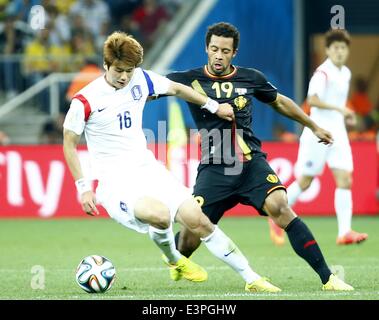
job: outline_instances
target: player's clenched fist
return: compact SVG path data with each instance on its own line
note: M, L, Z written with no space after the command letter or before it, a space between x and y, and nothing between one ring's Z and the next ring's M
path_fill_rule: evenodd
M232 121L234 118L234 114L233 107L228 103L221 103L223 104L219 104L219 107L216 112L216 115L223 119L230 121Z

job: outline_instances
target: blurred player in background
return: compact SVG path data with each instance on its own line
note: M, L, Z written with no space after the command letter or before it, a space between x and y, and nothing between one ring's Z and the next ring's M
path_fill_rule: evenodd
M196 90L222 103L228 102L234 105L235 119L231 123L189 103L191 113L201 134L202 155L194 188L194 196L202 206L203 211L213 223L217 224L225 212L239 203L252 206L258 210L260 214L271 217L277 225L286 231L294 251L308 263L319 275L323 285L323 290L354 290L332 274L325 261L321 251L310 230L288 205L285 188L267 162L265 153L261 152L261 142L254 134L251 127L252 97L271 105L275 110L308 127L318 141L328 145L333 141L329 132L321 128L312 120L289 98L277 92L276 88L268 82L261 72L254 69L238 67L230 63L237 53L239 41L239 31L232 24L220 22L209 27L206 36L206 50L208 57L208 64L202 67L183 72L175 72L166 76L170 79L191 86ZM188 258L202 242L189 228L182 228L176 239L179 251ZM232 169L239 164L243 168L238 172ZM220 133L220 139L214 139L215 130ZM226 174L229 168L230 174Z
M142 129L142 114L148 96L159 94L175 95L188 101L227 121L231 121L234 117L233 108L228 104L221 104L196 92L191 88L139 67L143 58L143 49L136 40L122 32L115 32L108 37L104 44L104 62L105 74L90 83L77 93L73 99L64 123L64 155L81 197L82 208L88 214L98 214L96 203L101 204L112 218L121 224L138 232L147 233L164 254L165 261L171 269L175 271L177 280L183 277L191 281L204 281L208 278L206 271L196 264L180 254L175 245L172 222L177 221L202 240L211 253L229 265L246 281L246 291L260 291L276 292L281 291L251 269L247 260L231 240L203 214L200 207L187 188L178 182L168 170L155 159L153 153L147 149L146 138ZM95 195L88 180L84 177L77 153L77 145L84 130L93 169L99 182Z
M344 245L359 243L367 239L367 234L351 230L353 205L351 193L353 165L352 153L345 124L353 124L355 120L354 112L346 107L351 71L345 66L349 53L350 37L347 31L338 29L327 31L325 38L327 59L316 69L309 83L308 96L308 102L311 106L311 118L320 125L328 130L333 134L334 142L331 146L320 145L309 129L305 127L301 136L297 162L295 167L296 179L287 189L289 205L293 206L300 195L304 191L310 186L314 178L323 172L325 164L331 169L336 185L334 204L337 217L338 229L337 244Z

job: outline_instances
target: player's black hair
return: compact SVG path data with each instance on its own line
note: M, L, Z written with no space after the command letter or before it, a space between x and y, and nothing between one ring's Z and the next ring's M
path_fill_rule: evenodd
M335 42L345 42L348 47L350 44L350 36L348 32L346 30L342 29L331 29L333 30L329 30L325 35L325 44L328 49L332 43Z
M238 46L239 46L240 34L237 28L233 25L229 23L223 22L219 22L208 27L208 29L206 35L206 46L208 47L212 35L214 35L229 38L233 38L233 47L234 51L237 50Z

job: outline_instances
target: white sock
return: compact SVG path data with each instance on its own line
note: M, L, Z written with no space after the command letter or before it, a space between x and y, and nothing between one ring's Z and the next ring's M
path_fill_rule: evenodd
M149 225L149 234L150 238L154 241L161 250L168 260L168 262L173 264L177 262L182 256L176 248L175 244L174 235L171 226L166 229L158 229Z
M201 238L202 241L211 253L223 261L227 264L234 270L241 275L245 282L249 284L258 279L262 277L254 272L249 265L248 261L231 239L230 239L215 225L215 230L209 235L205 238Z
M302 192L302 190L300 187L300 186L296 180L287 188L287 193L288 203L291 208L296 202L298 198Z
M344 236L347 232L351 230L352 210L352 195L350 189L346 189L336 188L335 193L334 204L336 212L338 224L338 237Z

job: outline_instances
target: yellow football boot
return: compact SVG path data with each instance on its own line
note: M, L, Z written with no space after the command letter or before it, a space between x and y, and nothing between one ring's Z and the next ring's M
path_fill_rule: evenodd
M322 290L327 291L353 291L354 289L353 287L347 284L336 276L337 275L331 274L327 283L322 286Z
M197 282L207 281L208 276L207 272L200 266L187 258L183 256L178 260L176 264L172 264L168 262L166 256L162 255L164 261L169 267L170 272L170 276L172 280L177 281L184 278L190 281Z
M245 291L252 292L262 292L275 293L283 291L279 288L273 285L269 282L267 278L263 277L262 277L248 285L247 282L245 286Z

